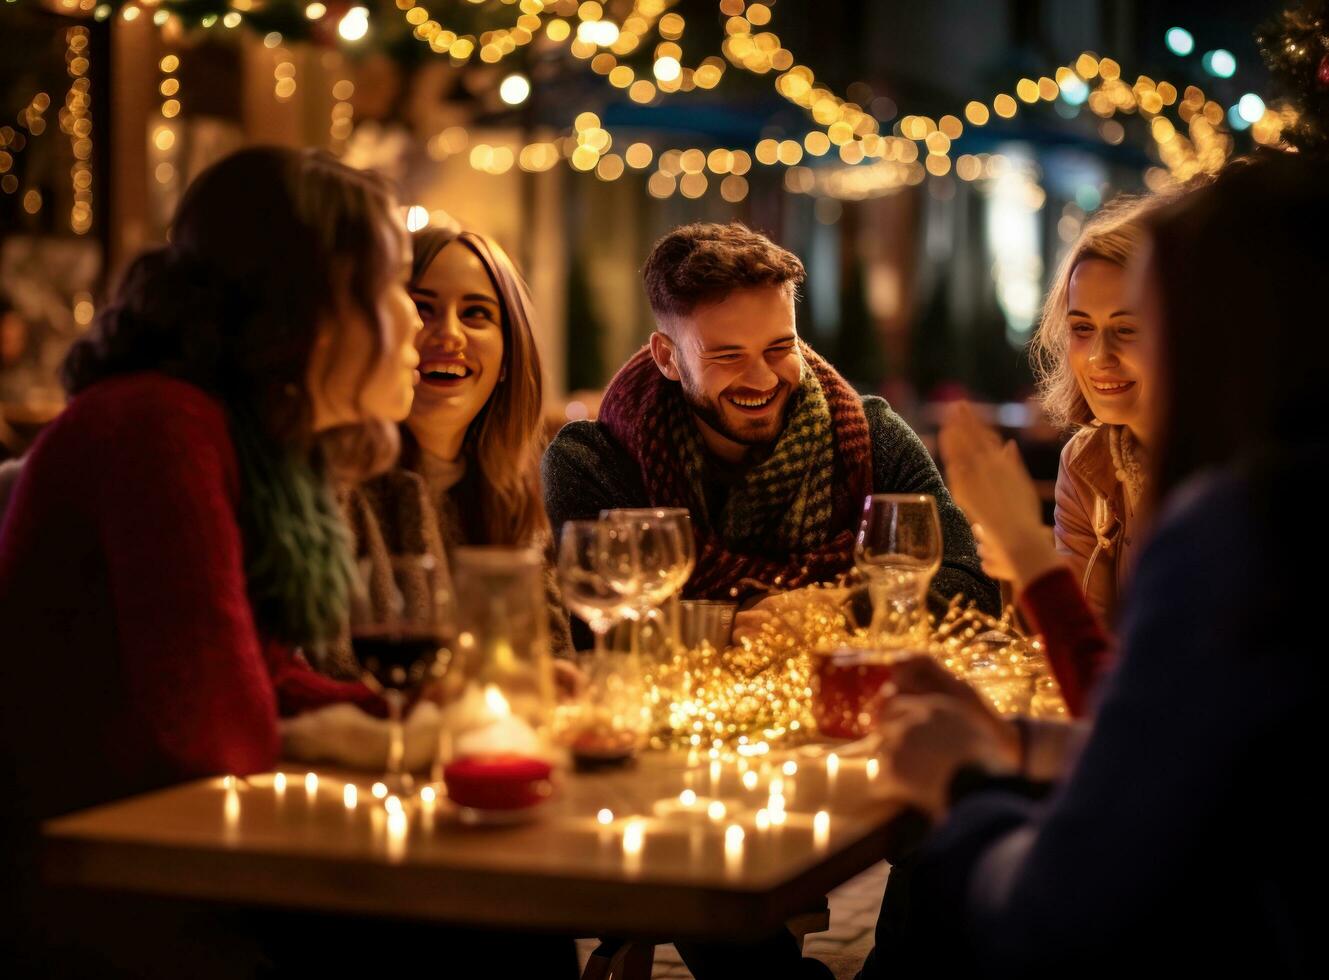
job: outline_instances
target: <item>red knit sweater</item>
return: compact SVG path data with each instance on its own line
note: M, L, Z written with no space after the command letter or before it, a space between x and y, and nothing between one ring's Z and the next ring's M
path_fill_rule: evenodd
M278 758L278 708L288 713L338 701L370 702L372 695L361 685L336 682L316 674L289 650L259 638L247 599L241 537L235 513L240 477L224 411L219 402L192 385L157 374L141 373L102 381L79 395L34 444L0 530L0 729L21 790L32 795L30 812L49 814L193 777L268 770Z
M1064 567L1042 574L1027 586L1020 595L1020 605L1043 637L1050 667L1059 684L1071 716L1079 717L1085 714L1097 686L1112 664L1112 649L1107 635L1087 601L1072 572Z

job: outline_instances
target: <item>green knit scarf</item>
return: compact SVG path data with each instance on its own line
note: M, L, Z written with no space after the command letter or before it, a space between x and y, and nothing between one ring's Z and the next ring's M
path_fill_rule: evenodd
M799 390L794 394L783 431L770 455L747 471L741 484L731 490L722 515L707 515L704 481L708 463L701 437L681 395L675 398L668 424L695 497L702 509L707 524L718 529L727 547L737 550L806 552L823 544L830 535L834 457L833 419L825 394L814 372L804 367Z
M260 631L275 639L316 651L339 636L347 623L353 571L351 538L328 481L310 461L293 452L276 450L251 418L233 412L232 428L242 482L239 516L245 548L245 568L249 596Z

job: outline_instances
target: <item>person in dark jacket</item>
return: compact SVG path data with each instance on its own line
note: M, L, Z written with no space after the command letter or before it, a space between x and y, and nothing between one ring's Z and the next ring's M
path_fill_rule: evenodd
M543 467L546 510L556 530L568 519L595 517L604 508L665 506L689 508L698 545L696 570L683 591L686 597L745 601L832 580L853 568L853 547L866 496L875 492L927 493L936 496L945 542L943 562L932 586L940 598L961 594L995 612L999 590L981 571L970 529L919 438L882 398L861 396L797 335L793 303L805 271L799 258L739 223L682 225L657 242L643 268L646 290L658 329L609 384L596 422L569 422L546 450Z
M1326 969L1311 897L1324 864L1317 787L1323 672L1305 602L1319 592L1305 575L1298 525L1284 518L1290 498L1318 501L1329 488L1321 374L1328 352L1319 284L1329 260L1324 234L1329 208L1321 162L1292 155L1234 164L1213 183L1150 216L1145 262L1138 268L1139 308L1160 340L1159 446L1152 483L1160 495L1159 522L1127 595L1116 668L1106 679L1083 751L1047 793L994 763L990 731L955 699L936 693L895 697L882 714L883 749L897 789L942 822L911 860L908 888L889 892L863 979L929 974L1006 977L1185 975L1311 976Z

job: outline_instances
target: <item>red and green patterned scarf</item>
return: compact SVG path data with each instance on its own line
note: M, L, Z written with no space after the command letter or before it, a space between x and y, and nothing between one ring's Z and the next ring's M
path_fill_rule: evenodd
M638 352L613 379L601 404L599 420L637 461L651 505L686 507L691 511L698 547L698 566L684 592L689 597L728 598L763 589L790 588L835 577L852 566L854 537L864 497L872 491L871 439L859 394L828 364L802 342L803 382L791 401L785 426L770 456L751 468L730 494L721 515L708 514L705 491L707 458L702 440L677 383L663 377L646 348Z

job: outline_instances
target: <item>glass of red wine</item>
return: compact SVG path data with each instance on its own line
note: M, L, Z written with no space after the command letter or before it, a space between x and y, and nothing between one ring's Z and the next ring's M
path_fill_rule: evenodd
M391 793L405 793L413 789L413 778L405 768L404 712L435 672L451 641L455 620L454 596L446 565L428 554L392 556L389 569L361 564L359 601L352 603L351 646L367 686L382 696L387 707L388 747L384 782Z

